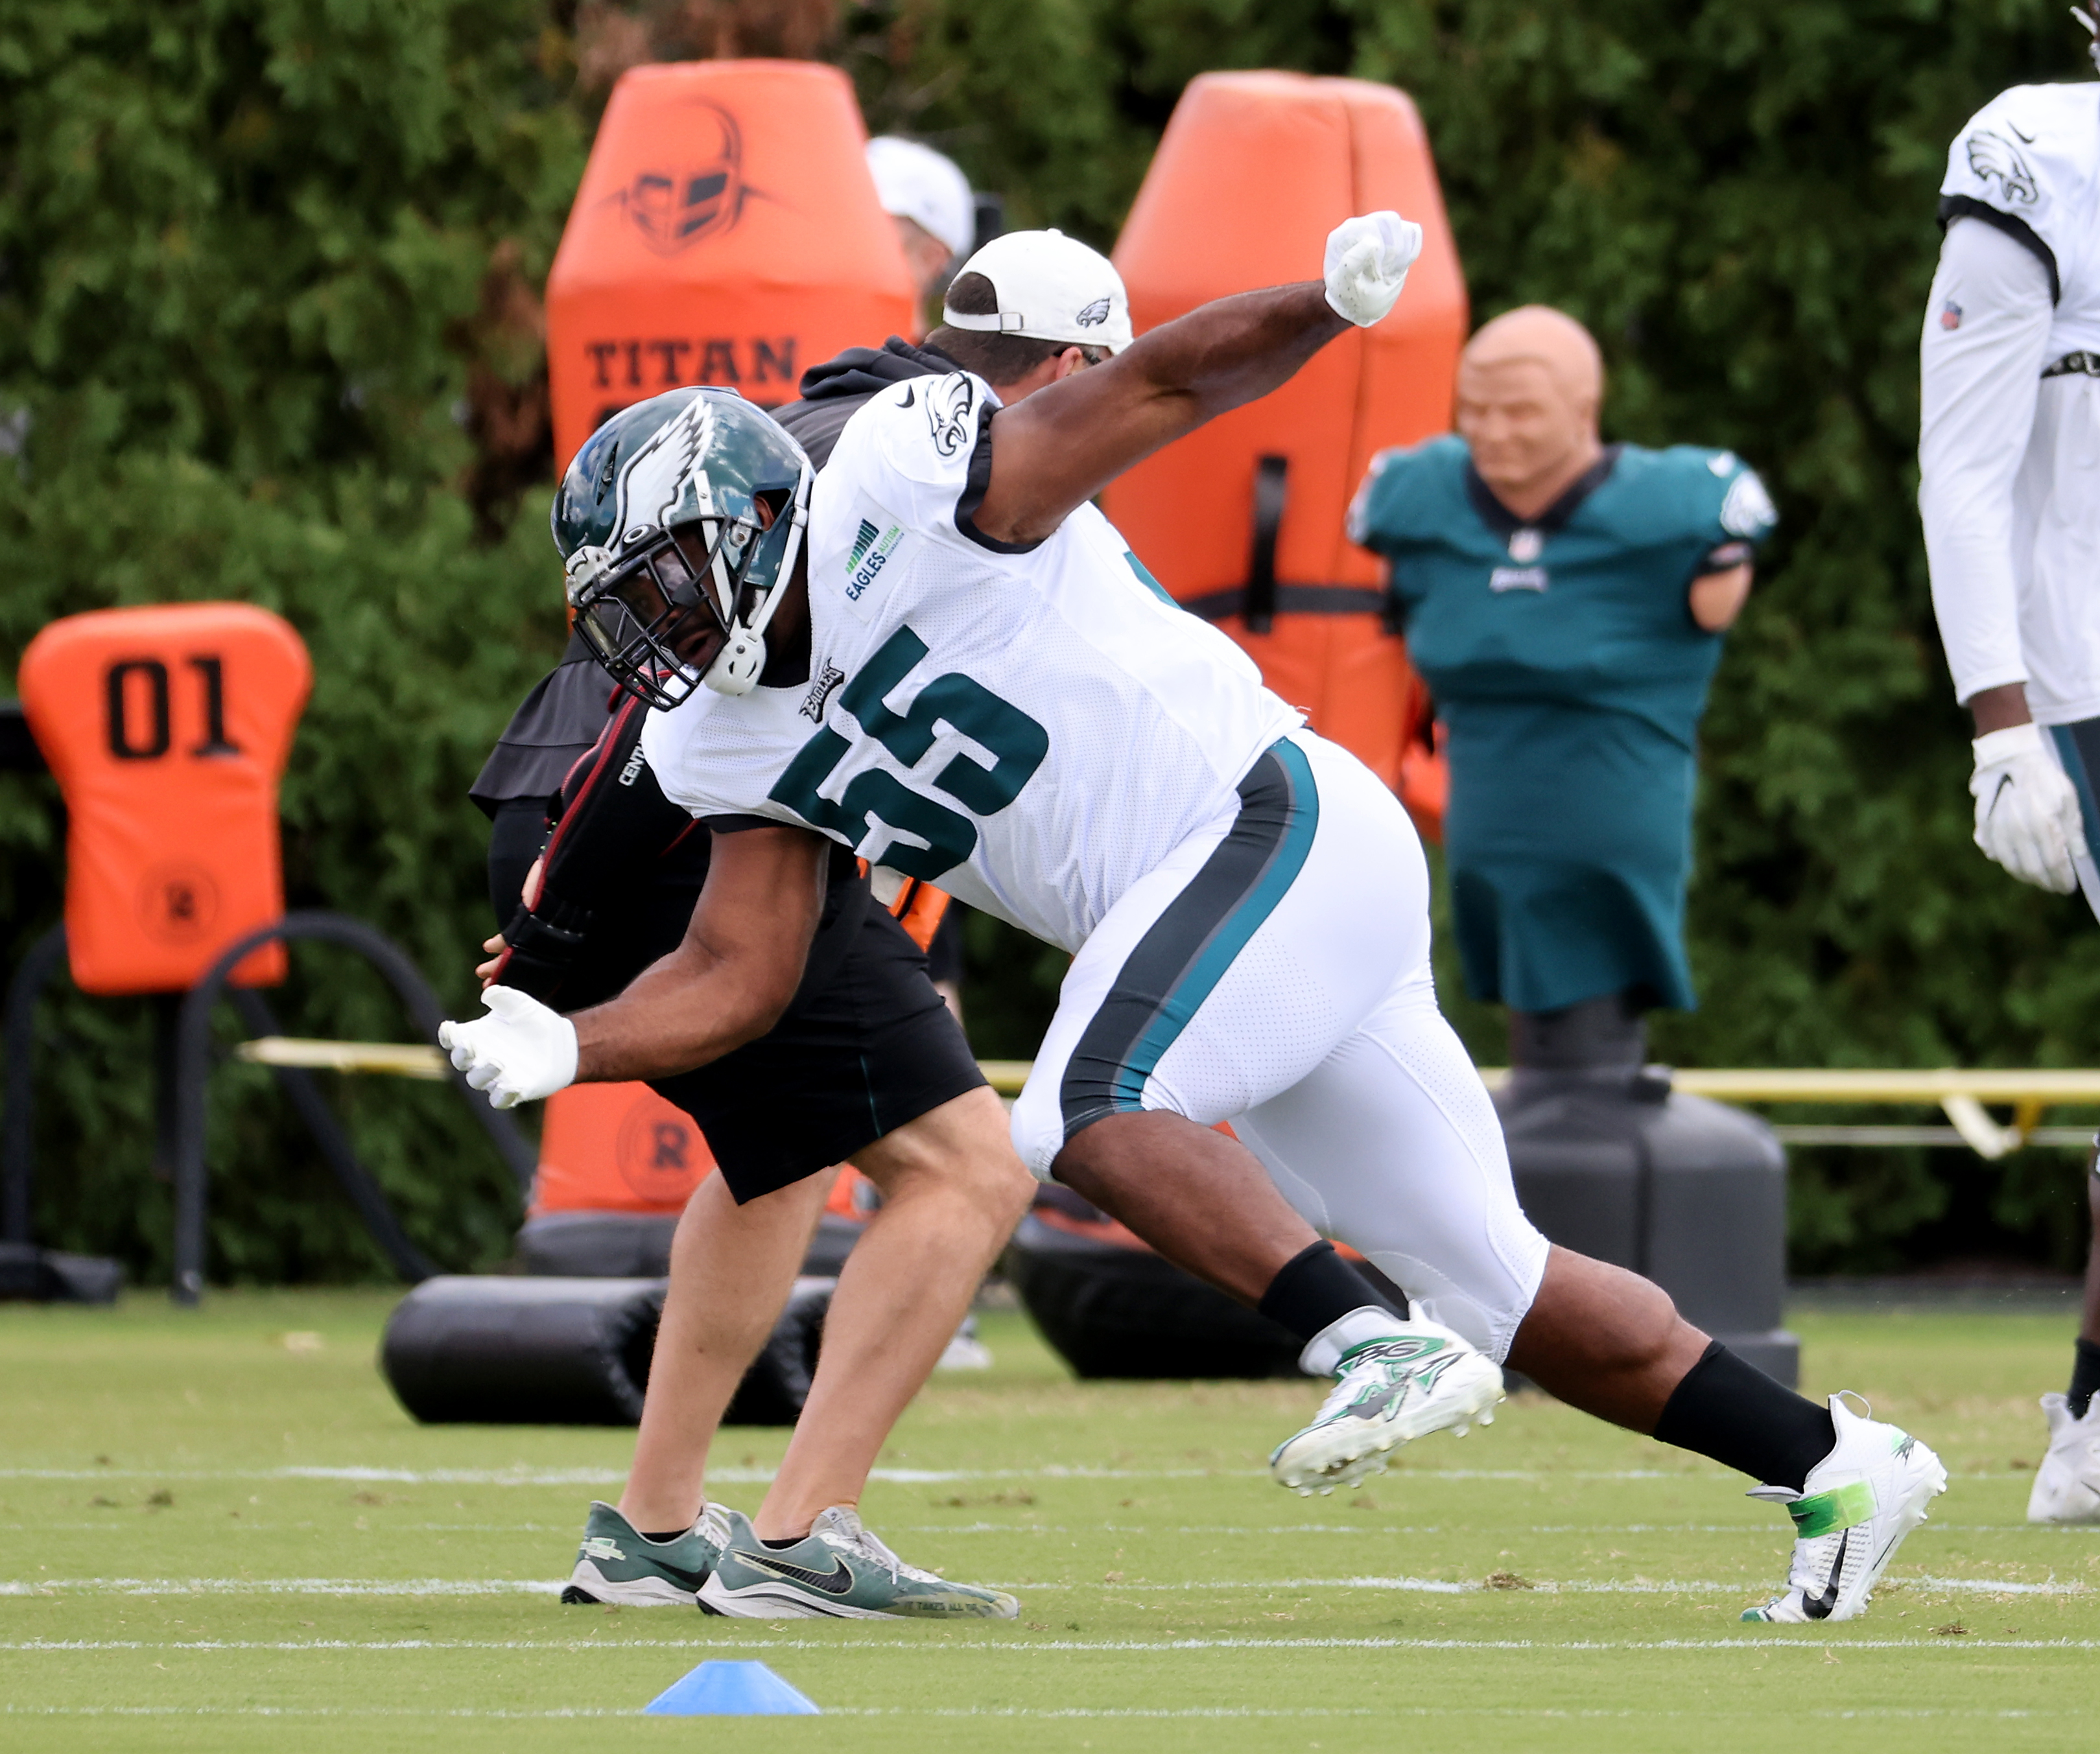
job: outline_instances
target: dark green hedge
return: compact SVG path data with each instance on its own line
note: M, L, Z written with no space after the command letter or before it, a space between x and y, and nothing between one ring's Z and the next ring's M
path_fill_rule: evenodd
M543 8L523 0L304 3L304 0L43 1L0 24L0 400L30 421L23 455L0 473L0 540L11 560L0 628L10 662L47 619L107 604L229 596L287 615L311 646L317 681L284 793L289 900L357 913L403 941L454 1003L471 992L467 949L486 931L479 820L462 791L514 702L559 646L559 602L546 566L544 493L476 514L472 392L539 369L501 324L503 264L544 273L585 150L560 56L542 64ZM145 1003L68 998L48 1009L42 1058L40 1230L51 1241L123 1255L148 1278L165 1273L168 1196L149 1171L150 1056ZM377 1258L259 1072L233 1069L218 1079L213 1271L232 1278L338 1277L375 1271ZM515 1203L492 1151L448 1092L391 1081L342 1082L349 1123L420 1237L446 1263L485 1264L504 1251ZM56 917L60 816L51 782L11 778L0 786L0 884L12 955ZM281 1003L296 1033L395 1038L403 1028L380 984L341 954L302 949Z
M544 531L546 444L535 301L609 78L635 56L821 46L854 73L872 125L924 134L1010 198L1013 217L1109 242L1181 85L1205 67L1278 65L1390 79L1413 92L1428 121L1479 315L1533 297L1569 307L1597 329L1613 370L1607 421L1616 437L1732 444L1762 468L1785 518L1767 575L1724 663L1709 730L1692 950L1706 1008L1657 1024L1658 1051L1692 1064L2092 1063L2100 943L2080 906L2015 887L1967 845L1965 743L1933 635L1913 509L1914 341L1935 247L1931 196L1951 134L1988 95L2019 78L2090 77L2056 0L1424 4L1405 0L892 0L824 7L569 6L524 0L46 0L0 14L0 532L12 575L0 597L0 644L10 658L51 616L112 602L232 595L280 609L308 638L319 677L285 791L292 901L354 911L403 939L456 1002L485 922L479 820L461 795L487 744L560 637ZM1923 1153L1803 1154L1794 1183L1797 1264L1868 1268L1979 1243L2067 1261L2077 1247L2075 1163L2036 1152L1988 1171ZM65 998L46 1014L39 1221L46 1236L165 1271L166 1192L149 1174L144 1007ZM377 1260L256 1073L222 1074L214 1271L251 1279L370 1274ZM493 1157L441 1091L344 1081L351 1126L432 1252L461 1266L495 1259L515 1213ZM56 916L60 815L48 782L0 779L0 891L11 958ZM1054 988L1058 960L979 920L973 940L980 1050L1025 1054ZM281 1003L302 1032L395 1033L377 984L324 951L302 951ZM1451 1009L1484 1058L1502 1051L1496 1020L1454 998Z

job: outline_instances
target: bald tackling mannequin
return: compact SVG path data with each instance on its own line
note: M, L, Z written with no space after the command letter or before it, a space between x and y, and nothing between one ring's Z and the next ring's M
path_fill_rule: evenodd
M1546 513L1604 453L1597 425L1604 379L1600 350L1586 328L1564 313L1542 306L1526 306L1496 317L1476 333L1461 356L1455 392L1455 425L1469 447L1476 470L1495 496L1518 519L1529 521ZM1747 563L1695 579L1688 590L1688 607L1696 624L1710 632L1727 628L1740 613L1751 586L1752 567Z

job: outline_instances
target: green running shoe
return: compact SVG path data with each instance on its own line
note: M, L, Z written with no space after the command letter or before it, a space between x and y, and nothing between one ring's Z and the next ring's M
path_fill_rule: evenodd
M999 1591L952 1582L907 1564L864 1527L853 1507L837 1505L818 1514L810 1534L792 1547L776 1549L759 1540L748 1519L730 1512L721 1557L698 1596L702 1611L719 1615L753 1618L1017 1618L1017 1598Z
M575 1568L559 1599L567 1605L600 1604L637 1606L692 1606L721 1551L734 1513L709 1503L692 1529L668 1542L649 1541L613 1506L596 1501L591 1505Z
M1354 1484L1385 1468L1391 1452L1416 1438L1447 1428L1462 1436L1472 1421L1489 1425L1505 1390L1498 1366L1454 1333L1432 1322L1408 1322L1401 1332L1356 1346L1343 1355L1336 1368L1336 1382L1312 1423L1280 1444L1269 1460L1272 1475L1279 1483L1307 1496Z

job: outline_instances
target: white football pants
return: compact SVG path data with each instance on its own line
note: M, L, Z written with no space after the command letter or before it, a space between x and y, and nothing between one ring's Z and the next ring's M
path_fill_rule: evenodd
M1312 1227L1357 1249L1402 1287L1418 1314L1448 1326L1499 1361L1537 1293L1549 1246L1518 1206L1498 1117L1467 1055L1438 1009L1429 968L1428 873L1417 837L1401 804L1368 769L1339 747L1304 730L1274 745L1241 784L1235 803L1118 899L1074 960L1033 1073L1013 1111L1013 1140L1025 1163L1045 1180L1066 1139L1110 1113L1164 1109L1207 1126L1226 1120Z

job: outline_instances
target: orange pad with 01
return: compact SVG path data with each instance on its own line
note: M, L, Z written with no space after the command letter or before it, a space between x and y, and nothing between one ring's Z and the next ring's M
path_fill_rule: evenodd
M201 603L107 610L68 618L47 626L33 640L20 665L20 693L31 729L63 791L69 816L65 918L72 975L83 991L110 994L187 990L233 940L284 914L277 790L312 678L307 652L296 632L281 617L249 605ZM244 959L232 977L240 985L270 985L285 977L285 950L273 943Z

